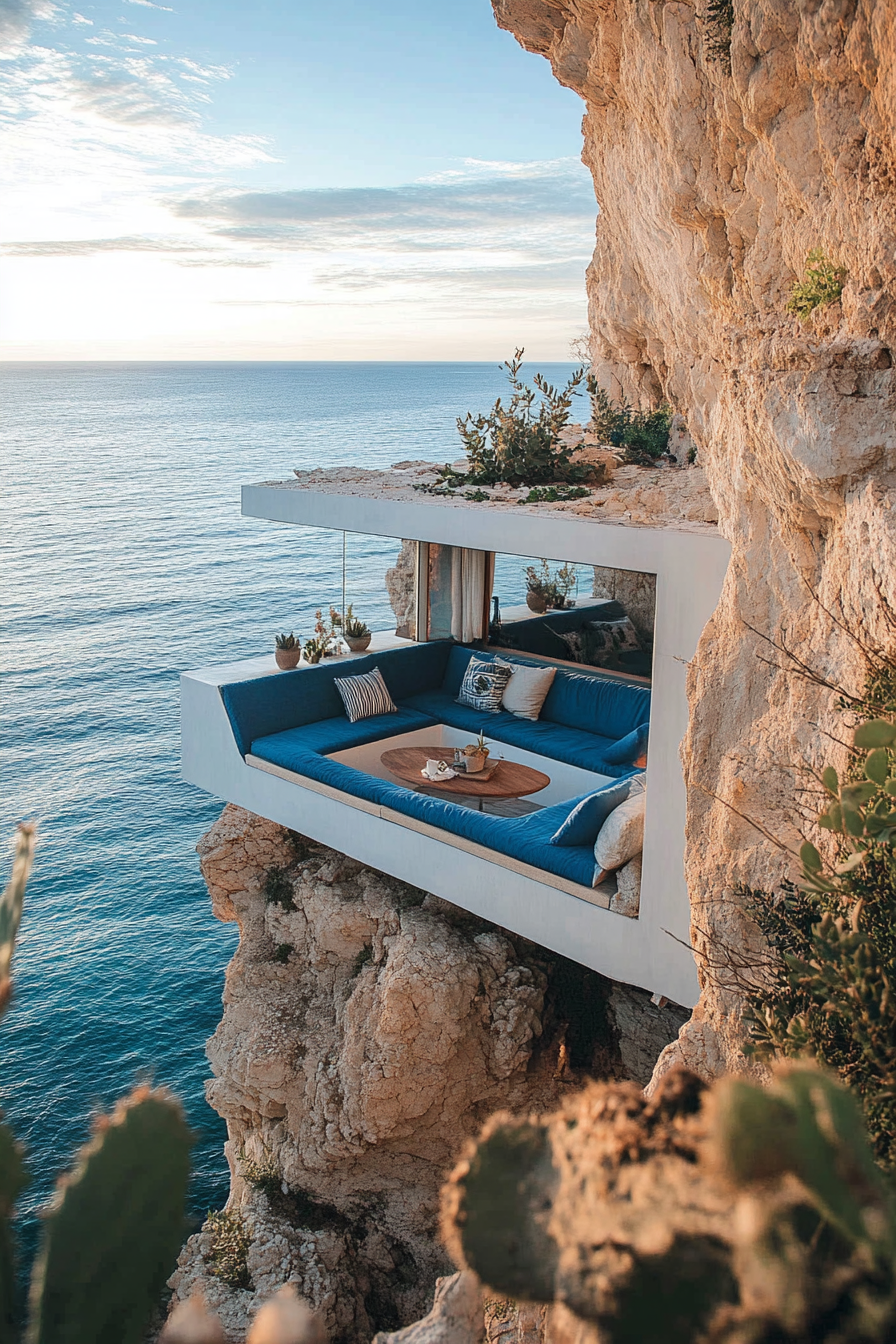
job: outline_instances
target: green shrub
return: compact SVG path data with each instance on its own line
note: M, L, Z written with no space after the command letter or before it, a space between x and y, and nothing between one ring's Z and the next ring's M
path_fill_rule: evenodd
M561 434L569 423L574 394L584 378L584 369L577 369L563 389L554 388L539 373L534 376L535 389L526 386L519 378L524 350L520 348L502 367L506 369L511 388L510 398L506 406L499 397L488 414L475 416L470 413L456 422L470 466L463 481L475 485L492 485L503 483L513 487L558 483L576 483L588 479L592 469L586 464L571 462L572 455L582 444L566 444ZM453 474L443 473L443 480L457 485Z
M785 310L796 316L802 321L806 321L815 308L833 303L840 298L847 276L846 270L827 259L821 248L814 248L807 254L805 275L803 280L796 282L792 288Z
M746 904L773 952L768 985L751 995L749 1050L763 1057L811 1054L835 1071L861 1100L878 1159L888 1167L896 1166L896 846L896 675L896 667L882 661L873 669L861 702L841 701L841 709L864 720L855 729L845 779L829 766L819 778L827 803L818 820L819 828L835 838L835 854L827 863L810 839L801 846L802 880L797 884L785 882L778 893L744 892Z
M210 1255L210 1268L212 1273L232 1288L250 1288L251 1284L247 1260L251 1239L244 1218L237 1212L209 1211L207 1225L212 1237L212 1245Z
M290 912L296 909L293 898L293 884L287 868L280 866L272 866L266 873L263 886L263 892L267 903L279 905L284 912Z
M256 1189L268 1195L282 1193L282 1177L273 1159L268 1155L261 1161L246 1157L244 1153L239 1153L241 1175Z
M273 960L280 964L287 964L294 950L294 945L287 943L280 943L275 949L273 956Z
M709 0L702 17L706 31L705 48L710 60L721 62L730 66L730 54L731 38L735 17L733 0Z
M367 944L357 953L352 965L350 974L350 978L356 978L361 972L364 966L371 962L373 957L373 952L372 945Z
M621 449L624 460L631 464L645 466L653 465L667 454L672 415L672 409L666 404L653 411L635 411L626 400L614 402L591 374L587 376L586 386L591 402L592 413L590 425L591 431L600 441Z
M530 503L568 501L589 496L591 492L587 488L580 486L561 486L535 487L529 490L528 494L523 502Z

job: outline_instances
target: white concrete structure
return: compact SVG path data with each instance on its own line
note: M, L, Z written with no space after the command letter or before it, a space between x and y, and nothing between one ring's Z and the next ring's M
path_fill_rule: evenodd
M243 514L259 518L522 555L532 555L657 574L657 586L647 811L639 918L629 919L597 904L580 887L323 785L239 755L218 690L221 684L275 671L272 658L192 672L182 677L183 776L194 784L444 898L611 977L642 987L690 1008L698 999L698 981L689 943L690 911L683 869L685 797L678 747L688 724L684 671L721 592L731 548L710 528L650 528L598 523L570 512L498 508L425 497L411 501L322 489L299 489L291 482L243 487Z

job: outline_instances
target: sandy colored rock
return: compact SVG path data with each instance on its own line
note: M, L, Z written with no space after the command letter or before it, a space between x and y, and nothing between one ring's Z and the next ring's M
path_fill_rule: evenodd
M331 1344L369 1340L378 1330L393 1333L427 1314L437 1278L451 1268L436 1233L439 1189L461 1146L489 1113L504 1106L533 1113L551 1109L589 1075L617 1076L621 1067L609 981L448 904L231 805L197 846L216 916L239 924L240 943L225 980L223 1020L207 1047L215 1077L206 1085L209 1102L227 1120L231 1189L228 1210L242 1217L249 1239L247 1288L229 1288L211 1272L214 1232L208 1223L185 1247L171 1282L176 1302L200 1291L221 1320L228 1342L240 1341L259 1308L286 1282L322 1317ZM279 904L264 899L270 870L279 870ZM273 959L275 948L292 948L285 963Z
M892 351L896 336L896 9L892 1L735 0L730 63L709 59L707 23L692 3L633 5L617 0L493 0L496 17L527 49L547 56L558 79L585 99L584 152L600 206L596 248L587 279L595 374L610 392L644 404L666 400L683 415L707 483L720 531L732 544L731 566L718 610L706 629L689 673L690 728L682 750L688 793L686 868L696 946L705 972L702 1004L663 1064L678 1059L706 1077L724 1067L742 1068L741 996L718 969L719 949L749 946L754 936L737 893L741 884L772 888L789 870L789 858L743 819L755 819L791 851L801 839L794 799L800 762L816 765L835 754L824 732L838 728L831 692L795 674L794 662L765 640L780 642L838 686L854 691L864 679L862 652L838 622L870 644L893 645L890 613L896 608L896 403ZM789 293L815 246L848 271L842 298L801 323L784 311ZM647 483L623 491L624 468L599 507L602 517L627 517L658 506Z
M396 563L386 571L385 582L390 604L395 615L396 627L396 634L405 638L414 638L416 621L416 542L403 539Z
M634 918L638 915L640 904L641 876L642 872L642 856L639 854L619 869L616 874L617 888L610 901L610 909L619 914Z
M512 488L504 485L476 487L486 498L468 501L462 488L453 495L438 495L439 507L487 510L499 506L512 509L523 518L534 513L567 512L600 522L624 523L629 526L667 527L696 532L715 531L719 515L704 473L698 466L679 467L664 460L650 467L617 464L616 454L601 446L588 446L582 451L587 458L592 453L613 474L609 483L590 487L588 497L570 501L526 503L529 487ZM262 483L288 490L324 491L331 494L420 503L422 490L439 484L439 468L434 465L387 471L354 467L326 468L297 472L294 479Z
M426 1317L397 1332L376 1334L373 1344L480 1344L484 1336L483 1308L479 1283L475 1275L466 1270L437 1280L433 1306Z

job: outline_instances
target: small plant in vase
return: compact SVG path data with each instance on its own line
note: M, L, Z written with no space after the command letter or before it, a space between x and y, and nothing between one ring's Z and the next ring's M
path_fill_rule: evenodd
M465 758L467 773L479 773L485 768L489 754L489 749L485 742L484 734L480 733L478 740L474 743L463 747L463 754Z
M527 589L527 604L531 610L537 614L542 614L548 609L564 609L569 603L569 596L576 586L576 566L567 562L553 573L546 559L542 559L539 567L529 565L525 570Z
M529 608L537 614L545 613L548 606L548 597L551 586L551 579L549 566L547 560L542 560L539 568L528 566L525 571L527 590L526 602Z
M563 609L571 605L569 599L570 595L576 588L577 579L575 566L567 562L557 570L553 577L549 599L549 606L558 609Z
M313 636L305 643L303 652L306 663L316 664L326 657L337 656L340 652L341 637L336 632L342 624L341 616L331 606L329 627L324 620L321 608L315 612L315 624Z
M343 637L351 652L363 652L369 647L372 636L371 630L365 623L354 616L352 603L348 605L342 625Z
M287 634L278 634L275 639L275 660L280 670L290 670L296 668L302 656L302 646L301 637L291 632Z

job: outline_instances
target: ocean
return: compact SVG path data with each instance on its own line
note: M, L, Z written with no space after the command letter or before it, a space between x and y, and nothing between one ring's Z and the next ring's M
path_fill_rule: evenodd
M33 1247L37 1212L89 1129L91 1116L142 1079L166 1085L181 1098L197 1139L189 1207L195 1220L224 1201L228 1186L223 1123L204 1102L205 1041L219 1023L224 969L236 946L236 929L214 921L193 846L223 805L179 780L178 675L184 669L265 653L281 629L310 634L315 607L341 604L342 534L240 518L239 487L244 482L289 476L293 468L355 464L378 468L410 457L446 462L462 456L454 419L468 410L485 410L507 386L497 364L421 363L0 364L2 408L2 527L0 537L3 678L0 821L6 879L13 826L20 818L39 821L39 846L14 966L15 1000L0 1026L0 1104L27 1153L33 1180L17 1206L22 1243ZM347 588L357 613L374 628L388 628L392 618L382 577L398 550L389 539L347 537ZM570 364L538 365L553 380L564 380Z

